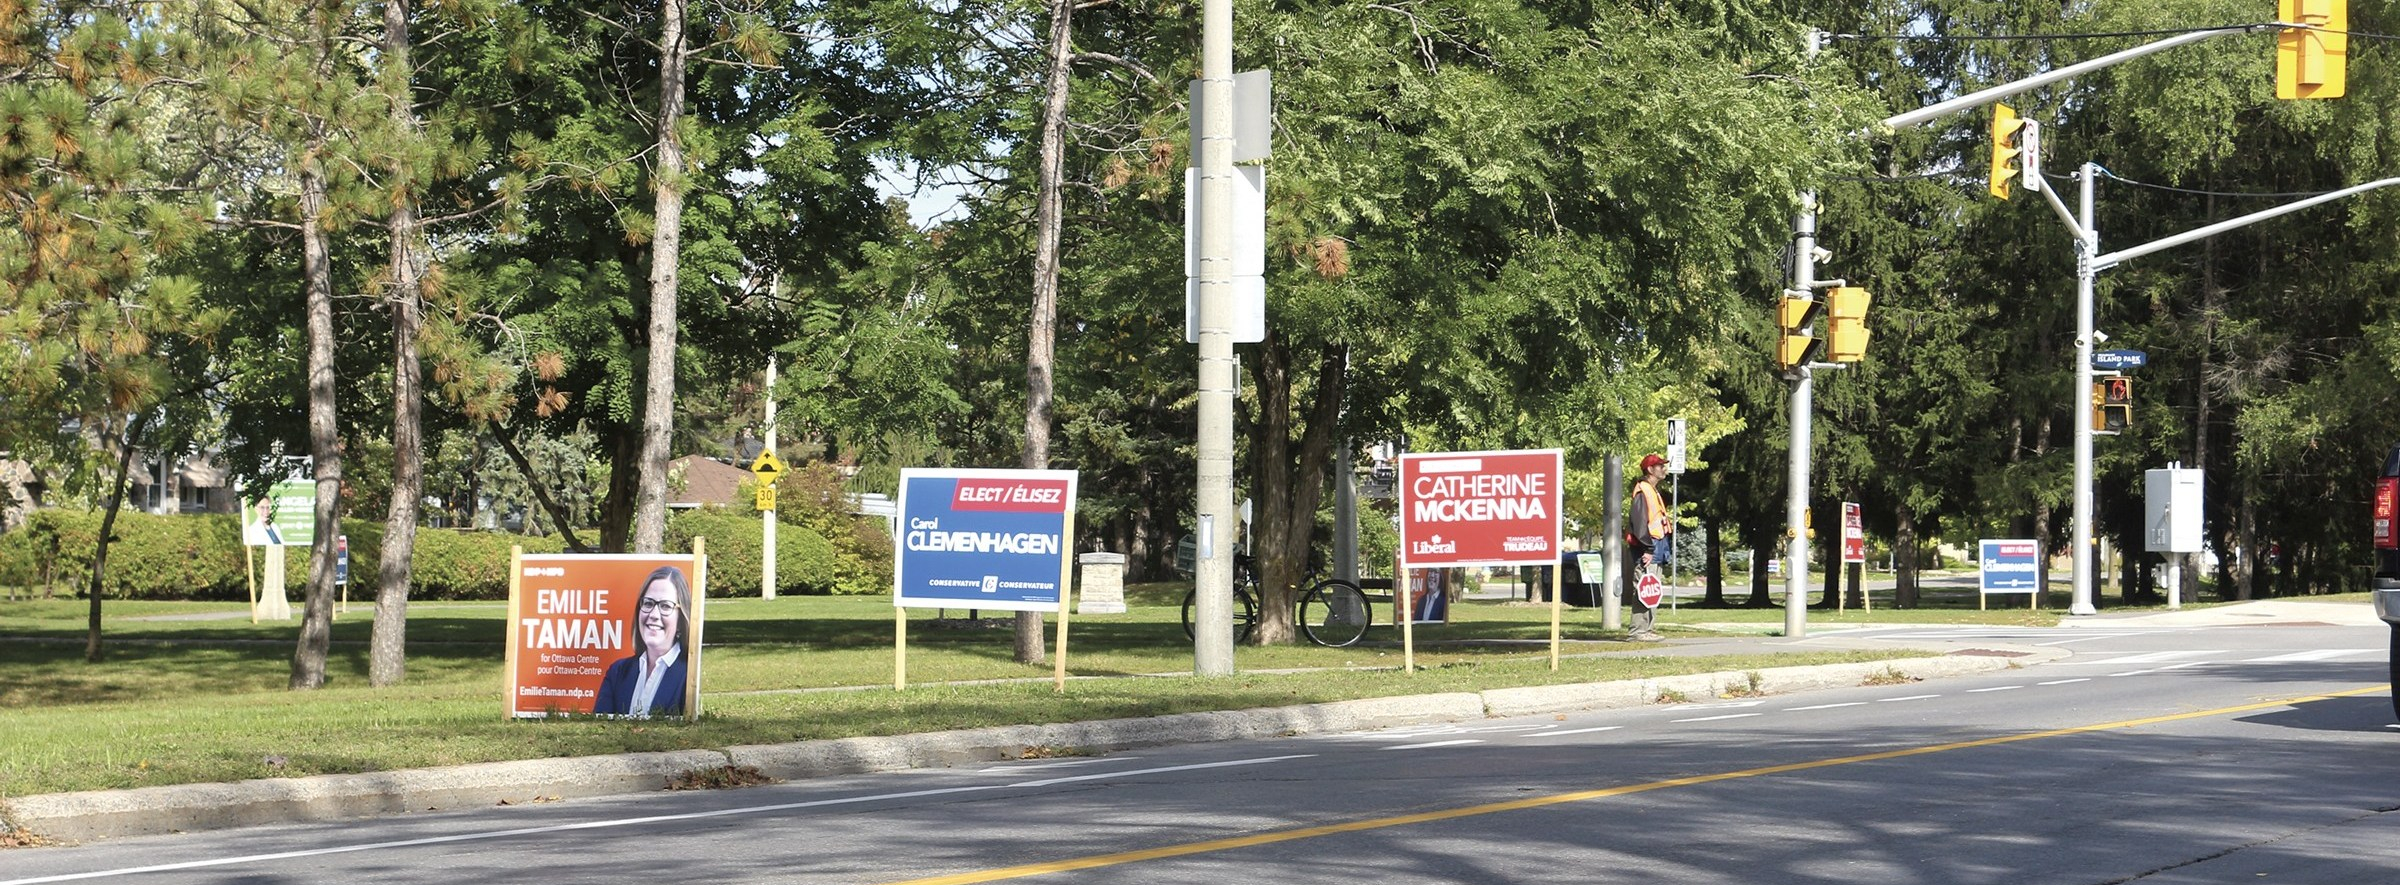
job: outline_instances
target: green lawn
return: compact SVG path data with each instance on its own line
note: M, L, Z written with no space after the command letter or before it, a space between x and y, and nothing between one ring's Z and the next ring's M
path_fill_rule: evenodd
M379 691L365 687L371 606L358 602L336 619L328 688L308 693L285 690L298 621L251 624L241 604L109 602L102 663L83 661L87 603L79 600L0 600L0 792L8 795L430 766L483 761L744 744L1279 705L1381 696L1901 657L1873 652L1698 657L1659 655L1601 628L1599 610L1567 610L1563 629L1569 661L1555 673L1548 662L1549 607L1519 602L1471 601L1454 606L1453 622L1417 630L1419 673L1402 673L1396 632L1378 625L1363 645L1346 649L1294 646L1237 648L1233 678L1194 678L1191 646L1179 627L1180 586L1148 585L1129 590L1129 613L1071 618L1066 691L1053 691L1051 666L1014 663L1009 630L967 622L962 611L910 611L907 691L892 690L894 611L887 596L711 600L708 609L704 714L696 723L599 720L515 721L503 713L501 604L436 601L411 605L407 684ZM1913 611L1810 612L1810 623L1926 622L2053 624L2057 611L1974 610L1971 595ZM1659 615L1670 637L1780 630L1783 609L1682 607Z

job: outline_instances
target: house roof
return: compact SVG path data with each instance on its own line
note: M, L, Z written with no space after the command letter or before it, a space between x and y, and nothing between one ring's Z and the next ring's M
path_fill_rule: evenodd
M751 474L742 468L696 455L689 455L669 462L669 508L690 508L709 504L728 505L734 503L741 483L751 480Z

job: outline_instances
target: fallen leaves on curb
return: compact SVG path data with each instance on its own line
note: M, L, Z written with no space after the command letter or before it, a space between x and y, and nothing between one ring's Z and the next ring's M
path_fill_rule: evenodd
M725 765L686 771L669 777L665 788L672 791L722 789L752 786L773 783L772 779L755 767L740 765Z
M0 849L43 847L56 845L60 843L23 830L8 828L0 828Z
M1861 685L1866 686L1895 685L1912 683L1922 681L1920 677L1913 676L1893 668L1888 667L1883 671L1870 674L1862 680Z

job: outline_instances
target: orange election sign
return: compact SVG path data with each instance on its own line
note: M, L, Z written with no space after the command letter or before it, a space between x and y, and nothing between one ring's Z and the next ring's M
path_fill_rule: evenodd
M508 711L515 718L587 714L690 717L697 714L704 570L702 558L694 555L557 555L522 555L515 559L508 627ZM644 676L656 672L655 684L645 684Z

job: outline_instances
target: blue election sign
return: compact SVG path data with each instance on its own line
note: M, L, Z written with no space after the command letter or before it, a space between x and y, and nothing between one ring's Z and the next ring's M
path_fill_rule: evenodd
M2040 545L2032 540L1987 540L1980 541L1980 589L1982 593L2035 593L2038 589Z
M2145 351L2125 349L2098 351L2093 356L2093 368L2104 370L2116 370L2140 367L2146 365L2147 356Z
M896 606L1052 612L1060 611L1069 572L1077 474L1073 471L1037 470L907 469L902 472L899 496L894 598Z

